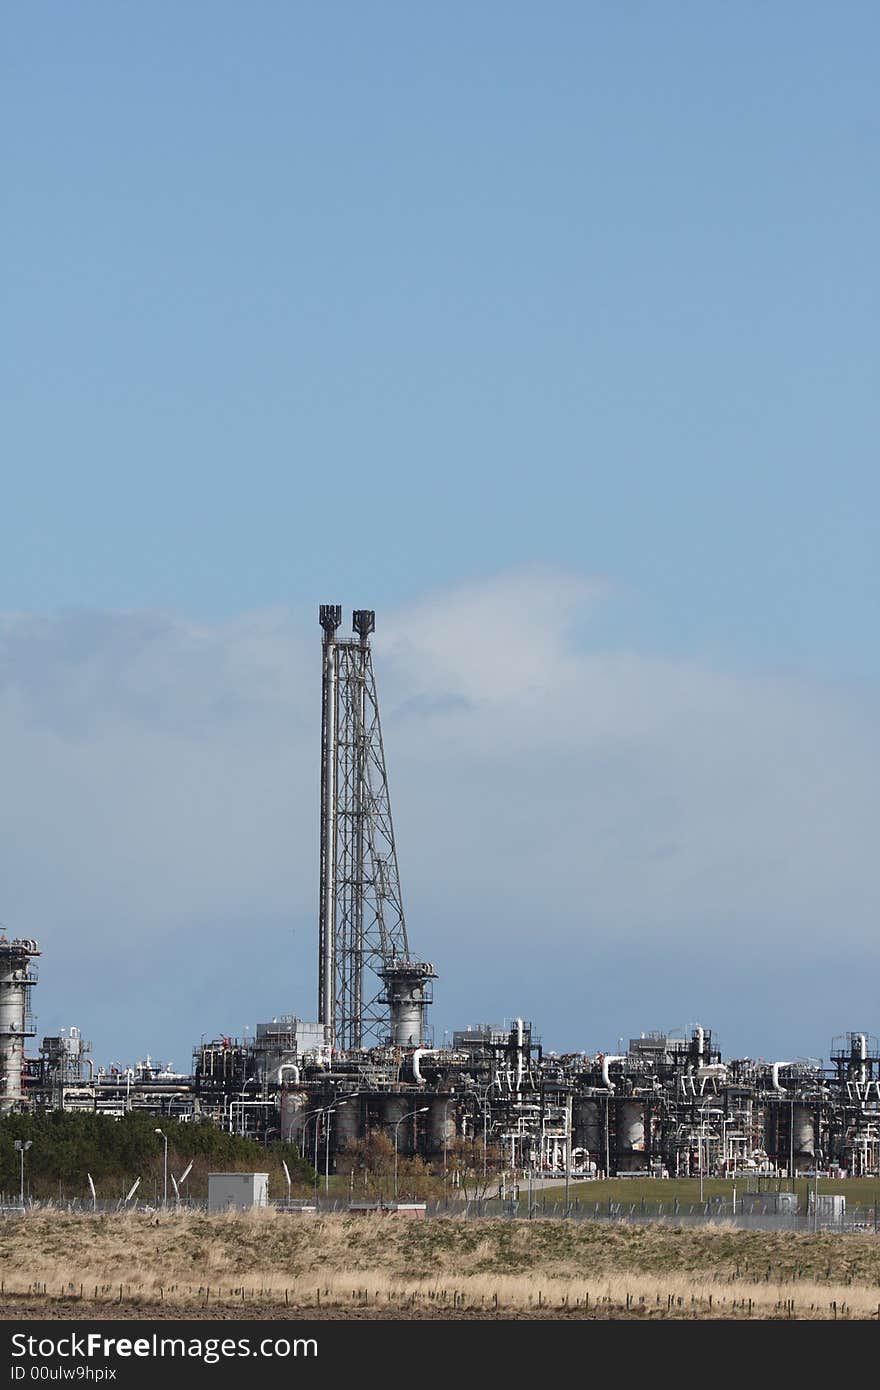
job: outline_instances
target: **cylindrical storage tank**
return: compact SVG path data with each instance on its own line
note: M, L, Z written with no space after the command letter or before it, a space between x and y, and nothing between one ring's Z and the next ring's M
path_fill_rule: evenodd
M764 1148L768 1156L777 1164L781 1162L782 1156L780 1152L778 1106L769 1104L764 1107L763 1122Z
M572 1112L573 1147L587 1150L594 1159L603 1148L602 1130L602 1110L597 1100L574 1100Z
M333 1116L335 1123L335 1148L337 1153L344 1151L346 1146L358 1140L360 1136L360 1108L359 1099L352 1098L343 1104L339 1104Z
M386 1097L382 1103L382 1117L390 1140L393 1146L396 1137L398 1155L411 1155L413 1151L413 1119L404 1119L408 1112L416 1108L407 1097L394 1095Z
M429 1117L429 1146L432 1153L441 1153L454 1143L456 1135L455 1100L451 1099L436 1099L431 1102Z
M806 1106L795 1106L793 1113L793 1132L794 1150L796 1166L804 1168L811 1167L815 1152L815 1134L814 1115L812 1109Z
M616 1115L616 1146L618 1171L632 1171L644 1167L645 1127L644 1105L636 1102L626 1101L618 1105Z

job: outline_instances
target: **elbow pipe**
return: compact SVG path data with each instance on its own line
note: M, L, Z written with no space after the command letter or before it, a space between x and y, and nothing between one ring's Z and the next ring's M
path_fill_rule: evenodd
M603 1084L608 1091L613 1093L616 1088L609 1075L609 1063L626 1061L626 1057L622 1056L604 1056L602 1060L602 1066L601 1071Z
M776 1061L771 1064L771 1084L772 1088L776 1093L781 1094L785 1093L786 1088L781 1085L779 1081L779 1072L781 1068L790 1065L787 1061Z
M283 1084L283 1073L290 1070L293 1074L293 1085L300 1085L300 1069L298 1065L291 1063L282 1063L278 1069L276 1077L276 1084L280 1085Z
M412 1052L411 1061L413 1077L416 1084L423 1084L425 1080L420 1069L420 1061L423 1056L430 1055L436 1055L436 1049L418 1048Z

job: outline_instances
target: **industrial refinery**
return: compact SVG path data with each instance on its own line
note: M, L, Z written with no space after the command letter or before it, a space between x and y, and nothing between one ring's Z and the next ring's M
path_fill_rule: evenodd
M288 1140L308 1152L319 1143L331 1169L352 1142L384 1128L402 1155L420 1155L444 1172L450 1148L463 1139L498 1166L546 1177L763 1173L788 1177L817 1171L863 1176L880 1174L880 1048L876 1037L859 1028L833 1039L829 1067L805 1060L724 1059L709 1026L691 1026L676 1036L645 1032L617 1054L545 1053L533 1023L524 1016L458 1029L446 1046L433 1046L430 1009L437 970L410 942L401 888L372 650L373 611L354 610L351 637L341 637L342 607L321 605L320 851L314 1019L288 1013L258 1024L253 1037L220 1036L195 1047L191 1072L182 1075L150 1059L126 1068L96 1068L89 1044L76 1027L42 1041L35 1053L28 1050L37 1033L31 1006L40 949L36 940L0 938L0 1115L23 1110L90 1110L112 1116L135 1110L192 1123L212 1124L261 1141Z

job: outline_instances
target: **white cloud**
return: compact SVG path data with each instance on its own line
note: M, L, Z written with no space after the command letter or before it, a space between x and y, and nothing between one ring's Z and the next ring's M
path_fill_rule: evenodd
M468 942L502 954L539 934L551 972L555 953L585 971L597 946L662 939L671 951L693 956L712 937L780 964L792 950L835 934L850 951L872 952L880 898L873 840L880 804L876 776L878 705L863 693L781 678L720 672L698 662L593 647L588 621L606 586L578 575L530 572L462 586L378 617L376 660L404 888L414 949L440 964L446 1017L454 1019ZM229 950L220 928L236 924L227 999L241 990L242 966L267 1015L284 1006L313 1011L312 921L316 904L320 635L313 611L278 609L211 626L145 614L10 615L0 622L0 748L4 788L0 818L0 921L45 941L47 979L62 940L81 957L130 962L153 940L176 970L199 972L199 954ZM279 999L277 961L290 922L298 927L297 966L307 973ZM75 1007L78 1015L100 1017L107 964ZM132 1019L154 1010L148 997L132 1002ZM177 1019L184 1036L198 1035L205 1023ZM214 962L212 972L224 1003L224 971Z

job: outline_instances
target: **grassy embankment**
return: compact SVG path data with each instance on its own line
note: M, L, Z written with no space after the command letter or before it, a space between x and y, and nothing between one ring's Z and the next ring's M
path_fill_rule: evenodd
M224 1216L192 1212L95 1217L43 1210L0 1223L0 1256L4 1273L2 1305L8 1316L241 1316L452 1316L823 1317L876 1317L880 1311L880 1241L872 1234L845 1235L742 1231L721 1224L681 1230L656 1224L440 1219L422 1221L390 1216L289 1216L270 1210Z
M667 1213L676 1200L683 1206L699 1203L700 1197L700 1183L698 1178L658 1180L632 1178L597 1181L572 1181L569 1186L569 1201L578 1202L581 1210L587 1211L598 1202L602 1207L610 1201L627 1206L644 1202L649 1213L661 1203ZM872 1207L875 1202L880 1203L880 1178L827 1179L819 1177L818 1193L845 1195L848 1206ZM777 1190L797 1192L800 1211L808 1210L808 1194L817 1190L815 1179L798 1178L792 1183L784 1179L761 1180L760 1191L769 1194ZM721 1197L729 1202L735 1185L738 1200L749 1188L749 1179L727 1180L713 1178L703 1180L703 1201ZM545 1199L548 1206L565 1201L565 1185L561 1184L534 1191L534 1198L540 1205ZM520 1182L520 1197L525 1199L527 1184Z

